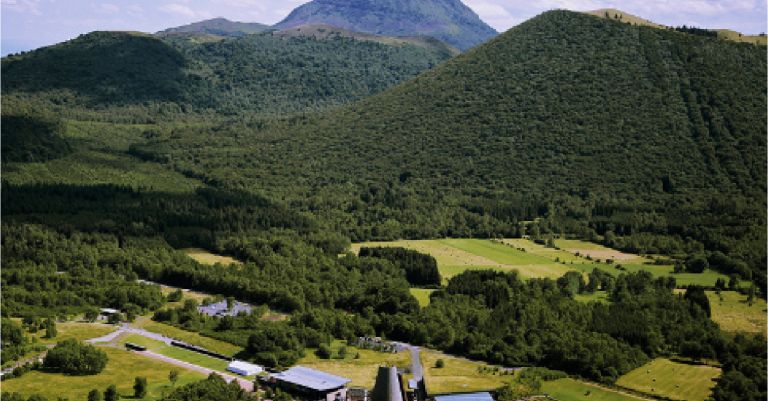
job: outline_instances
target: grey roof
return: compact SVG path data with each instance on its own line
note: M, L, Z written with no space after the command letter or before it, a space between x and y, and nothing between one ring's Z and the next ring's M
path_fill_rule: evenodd
M331 390L342 387L352 380L301 366L295 366L283 372L270 375L275 379L318 391L324 391Z
M371 397L371 401L403 401L403 393L399 375L396 367L379 367L375 384Z
M227 301L222 301L214 303L204 306L199 306L198 309L199 312L213 317L218 316L237 316L241 311L247 314L251 314L252 308L250 305L236 301L233 306L232 310L227 310Z
M494 401L490 393L486 392L479 392L477 393L459 394L455 394L439 396L435 396L435 401Z

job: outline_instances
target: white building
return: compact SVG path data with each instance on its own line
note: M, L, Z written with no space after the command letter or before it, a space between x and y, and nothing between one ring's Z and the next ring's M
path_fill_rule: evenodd
M249 376L256 375L260 373L264 370L262 366L257 365L242 361L235 360L228 365L227 370L243 376Z

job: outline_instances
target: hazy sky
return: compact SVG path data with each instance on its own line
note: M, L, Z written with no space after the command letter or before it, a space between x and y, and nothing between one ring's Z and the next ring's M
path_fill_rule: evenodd
M285 17L292 9L309 0L55 0L0 0L2 7L2 55L61 42L94 30L131 30L152 32L209 18L222 17L237 21L273 24ZM766 0L625 0L619 1L597 0L463 0L485 21L499 31L504 31L517 24L544 11L559 8L582 11L610 7L617 8L666 25L692 25L711 28L730 28L746 33L766 32Z

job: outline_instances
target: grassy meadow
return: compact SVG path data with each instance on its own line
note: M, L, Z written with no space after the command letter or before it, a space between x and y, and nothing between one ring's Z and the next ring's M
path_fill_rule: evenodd
M179 377L175 387L203 379L204 375L200 373L184 369L164 362L151 359L133 352L107 347L101 347L108 355L109 361L105 369L97 375L89 376L73 376L56 373L48 373L36 371L30 372L19 378L2 381L2 391L7 392L16 392L28 397L33 394L39 394L51 400L61 397L74 401L79 400L86 400L88 392L93 389L103 391L111 384L116 385L120 394L124 398L133 398L133 379L137 376L147 377L149 387L148 396L143 400L155 400L170 392L173 388L168 378L170 371L175 370L179 371Z
M409 367L411 362L410 353L406 351L397 353L384 353L347 346L347 356L343 359L321 359L316 356L315 349L306 349L306 356L296 364L351 379L350 386L360 386L372 389L374 385L379 366L386 366ZM338 351L346 343L343 341L334 341L331 346L334 358L338 356ZM355 358L358 353L360 358Z
M431 395L458 392L468 392L494 390L504 385L513 378L513 373L503 374L499 371L494 371L494 366L481 362L473 361L444 354L435 350L422 349L421 358L428 393ZM435 368L438 358L444 361L443 368Z
M35 333L28 333L28 335L43 344L55 344L69 338L82 341L103 336L115 331L117 328L116 326L103 323L64 322L56 324L57 334L56 338L48 339L42 337L45 335L45 330L40 330Z
M214 265L218 263L226 266L227 265L235 264L236 265L240 265L243 263L232 257L214 254L206 250L197 248L188 248L186 249L182 249L183 252L196 261L202 264L209 265Z
M648 399L625 393L600 387L568 378L556 380L542 383L542 391L552 397L560 401L629 401L646 400Z
M712 315L711 319L718 324L723 331L734 332L765 333L767 321L766 320L766 301L760 298L756 297L751 306L747 303L747 296L734 291L722 291L719 296L715 291L707 291L706 293L710 303Z
M123 347L127 343L131 343L143 346L148 350L165 356L213 370L225 372L229 362L195 352L166 344L163 342L151 339L140 335L132 334L127 334L120 337L118 344Z
M430 301L430 295L436 290L432 289L411 288L410 291L412 295L416 298L418 302L421 307L425 307L429 305Z
M683 364L665 359L659 358L622 376L615 383L620 386L644 393L676 400L695 401L704 401L709 397L716 383L715 380L721 375L721 369L712 366Z
M569 271L579 271L586 274L596 268L617 275L623 272L634 272L645 270L657 277L672 275L680 286L689 285L713 286L718 278L729 279L725 275L709 270L699 274L687 273L673 274L673 266L669 264L657 265L652 258L620 252L601 245L579 240L557 240L556 244L560 249L548 248L526 239L506 239L499 241L476 239L441 239L439 240L405 240L386 242L372 242L353 244L352 251L357 253L361 247L402 247L432 255L437 261L439 270L444 281L467 270L480 270L489 269L501 271L517 270L522 278L558 278ZM613 264L605 263L605 259L613 259ZM620 263L624 270L616 269Z

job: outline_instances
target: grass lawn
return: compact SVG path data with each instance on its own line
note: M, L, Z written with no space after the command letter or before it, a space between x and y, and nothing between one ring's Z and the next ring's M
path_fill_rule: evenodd
M410 291L412 295L416 298L419 303L420 307L425 307L429 305L430 301L430 295L436 290L432 289L411 288Z
M649 363L622 376L616 383L617 385L652 395L663 396L676 400L695 401L703 401L709 397L715 384L715 379L721 375L721 369L712 366L683 364L671 361L667 359L660 358L654 360Z
M224 265L229 265L233 264L240 265L243 263L231 257L214 254L206 250L197 248L188 248L186 249L182 249L183 252L193 259L202 264L210 265L214 265L217 263Z
M747 296L734 291L722 291L720 295L713 291L707 291L712 313L711 319L718 324L723 331L735 332L764 333L766 328L766 301L756 297L751 307L746 301Z
M477 362L451 356L432 350L422 349L421 356L427 390L430 395L459 392L466 392L494 390L502 386L513 378L512 372L507 375L500 372L493 372L489 369L481 372L481 368L494 368L494 366L481 362ZM435 368L437 359L444 360L444 368Z
M133 395L132 387L136 376L146 377L149 385L149 392L145 400L155 400L161 398L163 393L169 393L172 389L168 377L171 370L179 370L179 378L175 386L179 386L206 378L203 374L183 369L173 365L151 359L132 352L106 347L101 347L107 353L109 360L107 366L100 374L91 376L70 376L54 373L30 372L19 378L2 381L2 391L7 392L17 392L26 397L36 393L52 400L62 397L73 401L86 400L88 392L93 389L104 391L110 384L115 384L122 397L130 399Z
M320 359L315 354L315 349L306 349L306 356L296 364L314 369L347 378L352 380L349 386L361 386L369 389L373 388L379 366L410 367L410 353L406 351L398 353L384 353L347 346L347 355L345 359ZM332 345L333 355L337 357L339 348L344 345L345 341L334 341ZM355 355L359 353L360 357L356 359Z
M92 323L70 322L56 323L57 333L57 337L50 339L42 338L45 334L45 330L40 330L36 333L27 335L33 338L37 338L40 343L45 344L55 344L66 339L72 338L81 341L106 335L116 330L116 326L103 323Z
M567 378L542 383L542 391L560 401L630 401L645 400L645 399L628 394L606 389L571 379Z
M608 296L609 294L605 291L597 291L591 294L576 294L574 297L575 300L581 302L586 303L594 301L598 302L609 303Z
M145 319L135 324L136 327L172 338L180 340L187 343L205 348L212 351L226 355L234 355L243 350L243 348L233 344L208 337L192 332L184 330L165 324L153 321L149 319Z
M119 343L122 347L126 343L131 343L143 346L150 351L179 360L214 370L225 372L228 365L227 361L222 360L184 349L165 344L165 343L134 334L127 334L120 337Z

